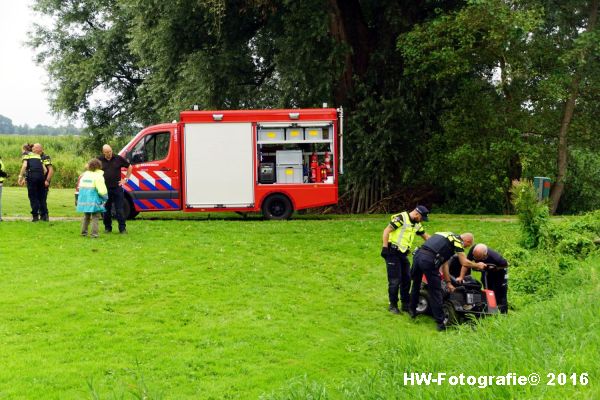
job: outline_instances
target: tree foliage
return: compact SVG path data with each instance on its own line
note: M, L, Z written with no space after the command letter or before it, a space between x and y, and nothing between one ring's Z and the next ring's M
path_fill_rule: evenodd
M444 135L441 141L446 150L439 163L443 165L467 165L464 170L452 175L450 185L443 191L451 196L450 202L461 207L474 207L470 199L476 191L475 185L479 184L484 194L476 195L475 212L492 204L496 210L508 207L508 195L499 205L498 189L508 194L511 180L522 176L531 177L535 174L551 175L555 182L552 195L552 210L557 210L567 174L567 158L571 149L583 148L591 144L588 130L594 130L597 123L590 120L589 107L598 107L597 89L598 49L597 30L594 23L598 1L572 1L564 2L471 0L458 11L441 15L433 21L417 26L398 41L406 62L405 73L424 86L441 82L457 86L447 99L447 106L441 117ZM555 163L548 163L548 154L554 154ZM467 174L467 170L477 164L477 170ZM546 169L539 171L541 164ZM598 140L592 145L597 148Z
M346 108L345 210L356 212L406 207L422 202L455 211L501 212L510 210L511 180L542 174L557 180L554 209L570 211L597 206L600 195L581 198L571 194L574 171L583 168L579 161L569 164L568 154L584 159L583 150L600 148L597 132L599 42L594 17L598 0L543 1L539 0L400 1L356 0L180 0L169 3L146 0L35 0L35 8L51 22L35 26L30 43L38 50L38 61L47 67L51 81L51 104L54 111L67 117L82 117L88 127L88 146L96 148L106 141L122 141L141 126L176 119L180 111L196 105L204 109L232 109L286 107L320 107L323 102ZM565 200L579 203L558 206L564 185ZM598 184L599 178L589 177L584 184Z

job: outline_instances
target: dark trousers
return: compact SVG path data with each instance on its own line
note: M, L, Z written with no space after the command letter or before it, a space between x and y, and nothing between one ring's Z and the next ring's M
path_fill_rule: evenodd
M507 276L507 272L504 268L496 271L482 271L482 281L485 282L487 278L488 289L493 290L495 295L499 311L504 314L506 314L508 310L507 295L508 285Z
M46 202L46 190L43 177L37 179L32 177L28 177L27 180L28 195L30 203L31 209L31 214L35 217L41 215L47 215L48 213Z
M43 198L44 210L41 210L40 212L41 216L45 217L48 215L47 204L47 200L49 189L49 187L45 187L45 183L44 185Z
M410 263L406 254L394 249L391 249L386 259L386 263L388 283L388 293L390 305L398 306L399 294L403 305L408 306L409 300L410 278Z
M410 309L415 313L418 302L422 279L422 275L426 275L430 306L435 321L439 324L443 324L444 316L442 307L443 303L443 293L441 285L441 280L439 271L439 267L436 267L434 257L430 255L417 252L414 257L413 261L412 282Z
M123 214L124 192L122 187L118 187L114 188L108 188L108 199L105 205L106 212L103 215L103 222L106 230L111 231L112 229L112 206L114 203L119 229L120 232L125 230L126 228L125 218Z

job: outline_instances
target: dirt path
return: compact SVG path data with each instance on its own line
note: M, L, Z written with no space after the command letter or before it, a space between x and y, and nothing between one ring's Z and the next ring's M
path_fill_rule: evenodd
M31 217L29 216L5 216L7 217L3 217L3 222L18 221L31 221ZM63 217L60 216L56 217L50 217L50 221L48 222L59 221L80 221L82 217Z

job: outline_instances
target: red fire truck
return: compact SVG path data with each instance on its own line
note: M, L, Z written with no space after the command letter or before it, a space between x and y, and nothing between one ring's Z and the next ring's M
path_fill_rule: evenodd
M296 210L335 204L338 200L338 188L339 176L342 172L343 150L343 109L324 108L318 109L245 110L213 111L181 111L180 122L151 126L138 133L119 153L133 165L132 175L124 186L126 197L125 216L132 219L140 212L182 210L186 212L214 212L223 211L243 213L261 211L265 219L287 219Z

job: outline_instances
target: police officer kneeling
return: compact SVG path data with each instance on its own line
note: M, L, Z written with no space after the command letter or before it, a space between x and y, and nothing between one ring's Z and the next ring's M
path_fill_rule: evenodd
M442 307L443 301L443 295L439 270L442 266L443 275L447 288L450 292L454 291L454 286L450 283L448 261L455 253L462 265L477 269L484 269L486 264L468 260L463 251L472 245L474 239L472 233L464 233L460 235L449 232L435 232L420 248L416 250L413 260L412 281L410 308L409 312L412 318L416 318L416 306L418 302L422 279L422 275L426 275L431 310L437 325L437 329L441 331L446 329L444 322L444 315Z

